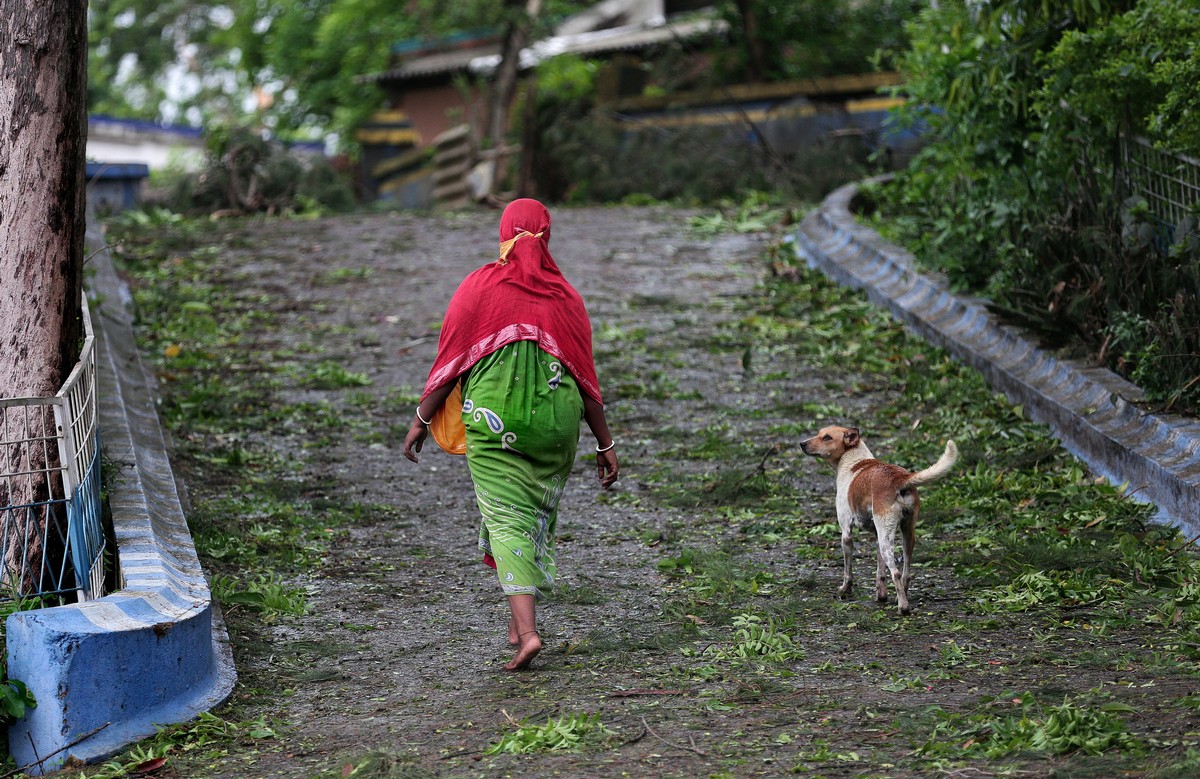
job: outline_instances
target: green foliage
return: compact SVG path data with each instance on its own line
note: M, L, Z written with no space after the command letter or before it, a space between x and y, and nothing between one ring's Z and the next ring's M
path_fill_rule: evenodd
M859 139L834 139L794 155L781 155L744 141L746 128L693 126L633 129L616 123L602 110L578 104L565 108L551 103L539 103L537 123L540 136L535 173L538 189L550 199L571 202L627 202L632 195L655 202L709 204L740 197L745 192L776 191L796 200L815 200L842 184L868 174L870 152ZM679 149L690 149L690 154L679 154Z
M24 716L28 709L36 708L37 701L24 682L7 677L5 645L3 632L7 623L7 617L15 612L31 610L54 605L57 599L46 597L23 597L19 595L0 602L0 728L6 727L10 723ZM4 751L7 744L6 737L0 737L0 754Z
M409 755L396 755L384 750L378 750L352 764L346 764L338 769L321 774L321 777L329 779L431 779L435 774L413 764L413 757Z
M237 580L231 577L218 575L213 577L211 584L214 597L228 609L234 606L244 606L260 613L268 623L280 616L301 616L307 612L306 594L303 590L287 584L276 575L259 575L251 579Z
M1119 714L1137 712L1125 704L1107 701L1092 706L1086 699L1082 705L1069 699L1058 705L1046 708L1039 705L1029 693L1014 696L1010 694L995 698L985 697L981 708L968 715L955 714L935 708L939 721L918 752L926 756L967 754L996 759L1031 750L1053 755L1062 755L1077 752L1096 755L1113 750L1140 751L1145 748L1141 741L1131 734Z
M37 701L24 683L18 680L6 678L0 684L0 723L5 723L22 718L28 709L37 707Z
M1125 198L1124 163L1117 153L1119 135L1148 132L1186 152L1193 147L1195 132L1181 115L1193 116L1195 59L1200 13L1185 0L1056 1L1013 0L981 5L958 0L927 9L911 27L912 47L904 58L905 92L911 99L902 119L925 128L928 144L893 184L870 193L884 203L892 234L929 266L948 275L952 287L987 298L997 312L1037 333L1050 346L1090 353L1143 386L1150 400L1181 409L1200 408L1200 326L1200 295L1194 225L1155 225L1144 204ZM1172 231L1174 243L1164 256L1163 235Z
M389 0L231 0L216 4L176 0L92 0L89 9L89 110L133 119L186 120L195 126L215 122L237 125L254 120L284 139L310 138L335 132L344 146L353 146L352 131L383 104L383 92L360 77L382 72L390 65L394 43L417 38L431 39L463 30L496 31L505 19L504 4L478 0L447 3L436 0L414 0L399 6ZM543 15L551 20L591 4L580 0L547 0ZM168 72L184 87L167 95ZM263 98L249 111L244 105L251 94Z
M772 618L765 618L755 613L741 613L733 618L732 646L711 646L705 651L705 655L719 661L742 663L775 663L804 658L804 653L795 644L792 638L778 626Z
M537 95L536 102L543 105L558 105L567 106L590 100L596 88L596 79L600 66L599 62L571 54L564 54L538 62L535 70Z
M1030 570L1019 575L1009 584L1000 588L981 590L976 597L976 606L985 613L1001 610L1023 611L1037 606L1050 605L1069 607L1092 604L1120 594L1123 588L1120 582L1101 578L1090 571L1058 570L1044 571Z
M708 237L727 232L740 233L766 232L781 224L786 211L777 204L768 192L747 192L738 203L723 203L719 210L711 214L694 216L689 220L689 224L699 236Z
M613 732L601 723L599 713L564 715L555 720L548 720L544 725L522 724L514 730L504 734L499 741L486 749L484 754L525 754L544 751L580 751L593 744L597 744Z
M1061 123L1054 132L1071 134L1080 123L1100 128L1112 135L1129 128L1149 134L1178 151L1194 155L1200 154L1200 95L1194 87L1200 80L1200 10L1194 3L1177 0L1141 0L1134 8L1087 30L1070 31L1045 58L1045 78L1038 97L1038 111L1050 121Z
M350 387L370 386L373 382L364 372L351 371L333 361L322 361L311 368L306 375L300 378L300 383L307 387L317 389L340 389Z
M334 170L330 161L322 156L300 157L279 143L267 140L261 133L244 126L214 124L209 127L206 136L207 153L202 171L197 175L177 174L167 199L167 205L174 209L189 213L231 210L241 213L265 212L298 214L348 210L356 204L354 194L347 175Z
M754 0L735 2L727 0L718 6L732 29L732 45L719 46L716 57L716 69L723 77L737 81L784 81L815 77L869 72L877 58L887 62L906 46L905 22L926 4L914 0L873 0L831 3L820 0L793 0L783 3Z
M695 598L732 604L754 595L771 593L773 579L768 572L755 568L747 560L735 558L726 552L715 550L700 550L688 548L682 550L677 557L667 557L659 561L658 568L663 573L683 579L683 585Z
M162 728L151 738L94 767L90 767L74 775L74 779L122 779L133 776L142 776L157 770L174 755L204 755L218 753L232 743L241 742L250 744L275 739L278 733L262 716L250 721L241 722L225 719L210 712L202 712L195 719L188 722Z
M745 192L776 192L793 199L814 200L841 184L865 175L869 168L869 151L858 139L832 139L825 144L790 157L780 157L764 147L744 142L744 129L697 126L634 129L619 123L592 102L600 63L562 55L539 64L533 131L538 135L533 170L537 190L550 200L576 202L660 202L713 203L742 197Z
M183 0L94 0L89 3L88 111L142 119L180 119L176 115L164 116L160 112L167 99L167 72L182 63L176 75L188 80L187 88L195 93L170 110L184 115L194 109L189 119L196 124L216 114L242 112L224 83L199 79L189 67L204 62L206 68L230 73L238 88L250 92L245 72L234 68L231 36L237 32L225 26L230 20L231 8ZM243 1L244 10L252 10L252 4ZM243 18L255 16L252 11Z

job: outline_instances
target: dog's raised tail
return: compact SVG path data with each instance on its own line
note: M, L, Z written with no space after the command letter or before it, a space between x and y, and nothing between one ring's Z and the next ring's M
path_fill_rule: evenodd
M958 459L959 454L956 444L951 440L947 440L944 452L934 464L910 475L904 486L915 487L932 482L942 477L951 469Z

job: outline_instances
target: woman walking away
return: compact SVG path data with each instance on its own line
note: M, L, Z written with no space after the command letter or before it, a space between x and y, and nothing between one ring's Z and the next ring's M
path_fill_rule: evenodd
M500 258L467 275L449 303L439 340L438 352L404 445L404 455L414 463L432 426L435 440L447 451L466 454L481 516L479 544L486 564L495 568L511 611L507 639L516 651L505 670L525 669L543 647L536 625L536 602L554 585L556 524L559 500L574 463L582 418L596 438L597 476L606 489L618 479L618 460L607 424L593 360L590 323L581 296L567 281L550 254L551 216L537 200L519 198L508 205L500 219Z

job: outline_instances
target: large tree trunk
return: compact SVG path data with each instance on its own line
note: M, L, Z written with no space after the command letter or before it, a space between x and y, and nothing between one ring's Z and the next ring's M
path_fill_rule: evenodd
M85 221L85 197L87 0L0 0L0 398L54 396L78 359L82 324L80 312ZM27 446L17 443L30 427L55 431L53 417L31 423L20 414L5 414L0 447L0 474L32 474L0 479L0 516L6 507L32 504L49 494L43 471L47 459L58 459L55 446ZM40 571L32 569L24 582L13 582L11 574L20 569L23 544L9 543L4 564L9 584L24 585ZM7 516L19 524L44 523L48 513L29 510ZM46 531L27 527L9 528L9 541L43 536ZM41 558L42 549L26 549L26 560Z
M743 33L746 45L747 63L747 77L749 81L755 83L765 81L768 64L767 52L760 39L758 12L758 0L737 0L736 5L742 21Z
M505 5L513 15L508 25L501 53L501 60L494 75L490 95L489 115L487 133L493 165L493 190L497 189L504 178L503 171L505 142L508 129L510 108L515 94L519 68L520 53L528 44L531 24L540 15L543 0L505 0Z

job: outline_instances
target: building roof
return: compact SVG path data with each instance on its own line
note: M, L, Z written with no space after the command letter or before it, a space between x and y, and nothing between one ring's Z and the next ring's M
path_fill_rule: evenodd
M522 50L520 57L520 68L530 68L545 60L561 54L594 55L615 51L640 49L675 40L685 40L706 35L723 34L729 25L723 20L710 15L699 15L676 21L658 17L636 23L612 28L560 34L541 40ZM492 73L501 60L501 45L498 41L479 46L437 53L412 59L382 73L361 77L363 82L408 81L445 73L468 72L484 75ZM569 26L565 23L560 29L578 29L578 23Z

